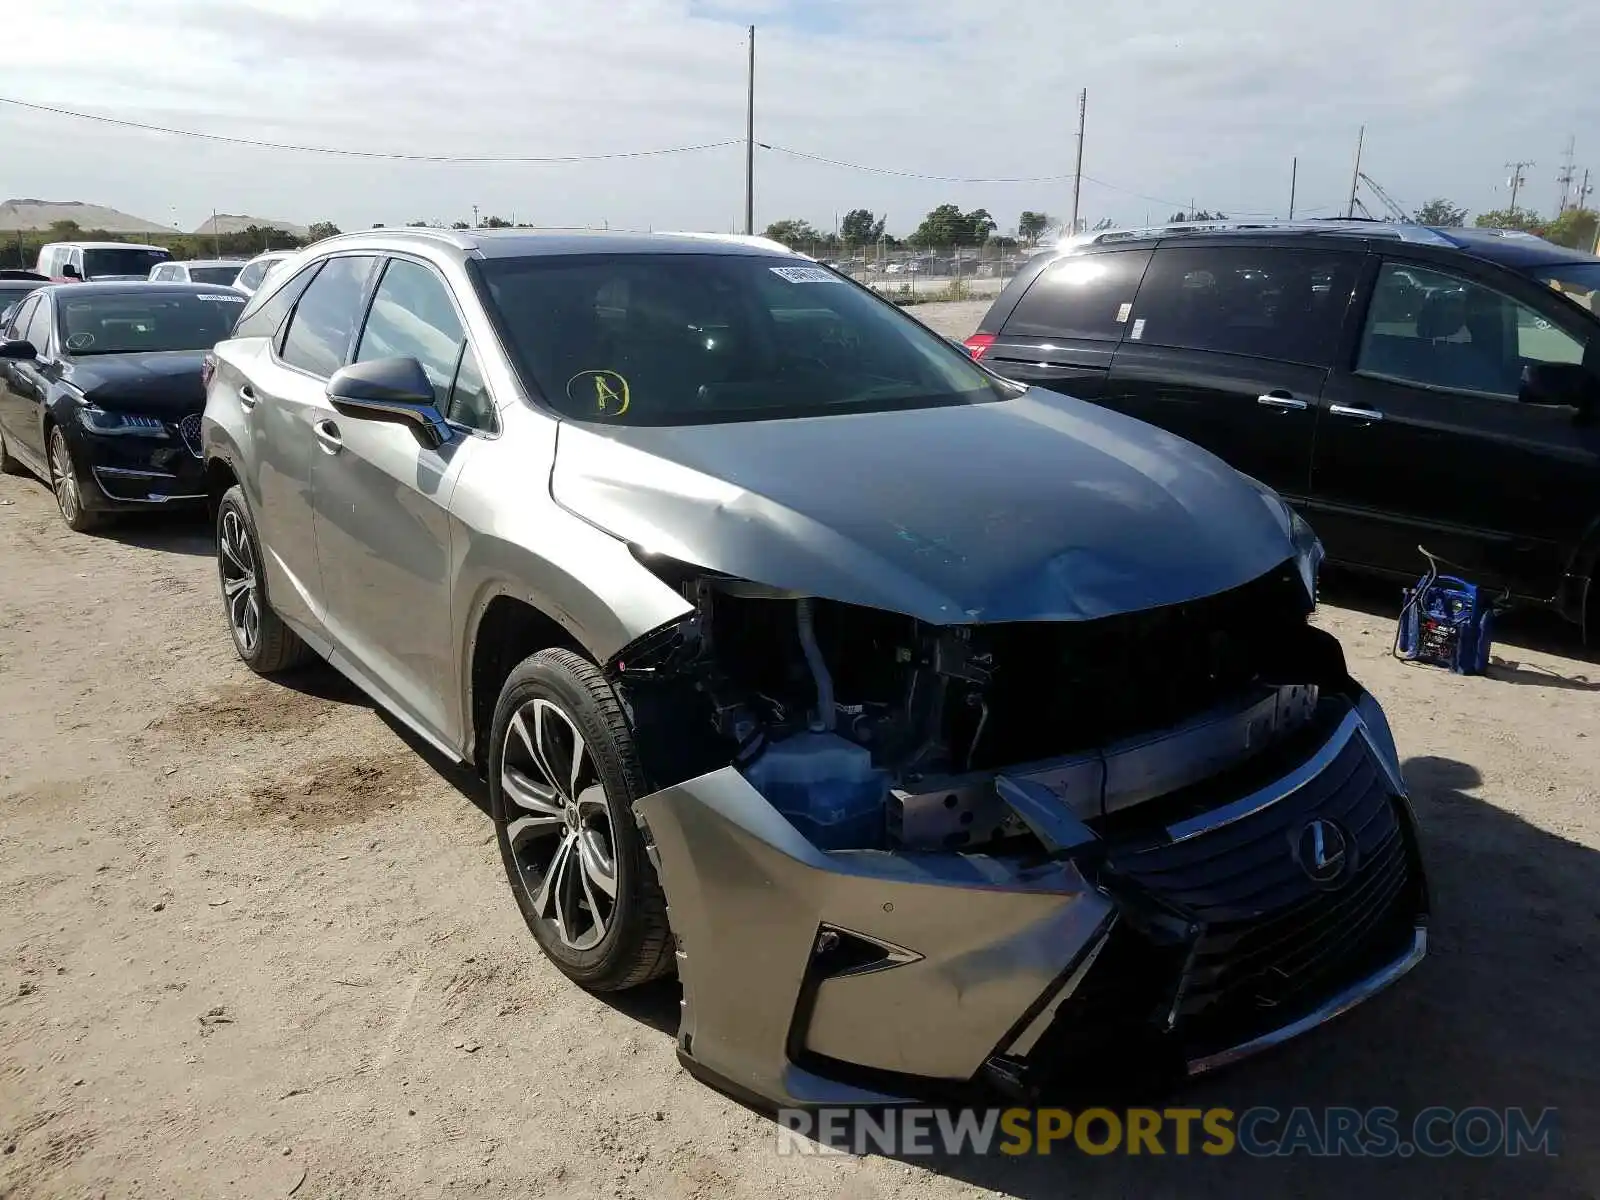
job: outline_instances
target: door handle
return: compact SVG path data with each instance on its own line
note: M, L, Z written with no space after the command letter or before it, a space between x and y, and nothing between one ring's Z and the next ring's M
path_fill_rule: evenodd
M248 384L244 384L238 390L238 395L241 406L247 411L253 409L258 402L258 398L252 387Z
M342 449L342 438L336 424L331 420L325 418L317 420L313 423L313 430L324 451L330 454L338 454Z
M1257 396L1257 404L1284 410L1304 410L1308 408L1308 403L1295 397L1290 393L1284 390L1275 390Z
M1384 414L1380 411L1373 409L1335 404L1330 406L1329 411L1331 415L1373 422L1384 420Z

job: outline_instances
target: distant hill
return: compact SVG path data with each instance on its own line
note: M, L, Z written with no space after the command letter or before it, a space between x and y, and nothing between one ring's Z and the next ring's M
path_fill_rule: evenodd
M47 230L57 221L73 221L84 231L103 230L110 233L169 234L175 232L171 227L130 215L108 207L80 202L58 202L24 198L0 201L0 230L11 231Z
M245 215L219 214L214 219L209 218L193 232L200 235L211 235L216 232L224 235L244 232L251 226L261 229L276 229L300 238L306 237L308 233L306 228L291 222Z

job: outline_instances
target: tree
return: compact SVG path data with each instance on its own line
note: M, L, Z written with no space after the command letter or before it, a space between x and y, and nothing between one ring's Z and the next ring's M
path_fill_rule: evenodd
M1473 224L1478 227L1514 229L1538 234L1545 224L1536 212L1518 207L1492 211L1479 214Z
M876 217L870 210L859 208L846 213L840 225L841 238L847 244L855 246L864 246L874 244L884 235L886 218Z
M406 227L427 227L428 222L421 220L415 220L417 221L408 222Z
M1597 233L1600 229L1600 214L1591 209L1574 207L1567 209L1547 226L1542 235L1551 242L1587 253L1593 253L1596 243Z
M1465 225L1468 214L1467 210L1454 204L1445 198L1435 198L1430 200L1415 211L1414 219L1418 224L1440 227L1460 227Z
M469 223L459 220L451 223L451 228L455 230L465 230L470 228Z
M1018 234L1021 240L1028 244L1036 243L1040 236L1046 232L1050 225L1051 219L1048 214L1040 211L1024 210L1018 219Z
M963 246L980 244L997 228L997 224L987 210L980 208L964 214L957 205L948 203L938 206L929 212L912 236L912 243L925 246Z
M1206 210L1199 210L1194 212L1186 213L1181 211L1173 214L1169 219L1169 223L1178 223L1204 221L1227 221L1225 214L1218 212L1214 214Z
M1116 227L1116 223L1108 216L1097 221L1094 225L1090 227L1092 231L1098 232L1112 229Z
M511 222L500 217L492 215L484 219L483 226L487 228L496 229L511 228Z
M824 235L804 219L784 219L772 223L766 228L764 236L793 248L799 245L822 240Z
M338 226L329 221L319 221L310 225L308 229L308 239L313 242L339 235L341 231Z

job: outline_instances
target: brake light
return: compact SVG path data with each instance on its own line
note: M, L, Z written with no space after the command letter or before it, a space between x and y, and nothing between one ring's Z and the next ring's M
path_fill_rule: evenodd
M206 352L201 365L201 378L203 387L208 389L214 376L218 360L213 352Z
M969 336L963 343L968 350L971 358L975 360L981 360L996 340L996 334L979 332Z

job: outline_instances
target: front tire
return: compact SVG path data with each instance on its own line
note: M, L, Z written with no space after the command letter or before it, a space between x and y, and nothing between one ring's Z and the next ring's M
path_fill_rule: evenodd
M67 438L61 426L55 425L50 428L47 447L50 484L58 505L58 509L64 521L72 531L82 533L91 531L102 523L100 515L85 508L78 475Z
M591 662L565 649L545 649L518 664L505 682L497 705L490 740L491 807L502 860L522 915L543 951L567 977L590 991L607 992L633 987L669 973L675 958L663 895L631 807L644 788L631 731L610 684Z
M271 608L266 598L258 536L241 488L235 484L224 495L218 507L216 534L218 571L226 616L237 654L250 669L263 676L277 675L301 664L308 655L308 648Z

